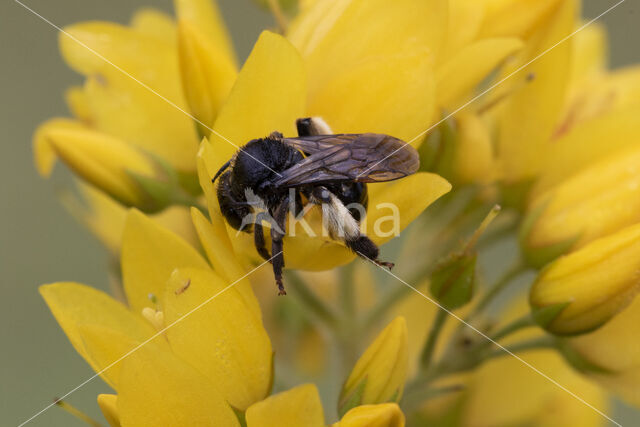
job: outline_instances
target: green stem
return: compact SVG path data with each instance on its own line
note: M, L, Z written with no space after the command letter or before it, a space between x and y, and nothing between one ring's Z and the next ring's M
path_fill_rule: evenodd
M438 387L434 387L430 384L426 384L424 387L420 388L417 387L406 391L402 400L402 408L405 413L410 413L419 408L427 400L436 398L446 394L458 392L464 390L464 386L461 384L456 384L448 386Z
M336 333L336 337L340 346L342 353L344 376L348 375L351 369L357 360L358 342L359 333L357 319L354 277L354 269L355 263L352 262L341 269L341 277L339 287L340 302L342 309L342 313L340 326Z
M491 286L487 292L480 301L474 308L469 316L465 319L467 322L474 318L478 315L483 312L486 307L510 284L513 280L527 269L526 265L519 260L501 276L495 284Z
M86 414L67 402L60 399L55 399L55 405L61 408L68 413L92 427L102 427L102 424L90 417Z
M297 298L311 314L321 321L330 329L335 331L338 327L338 321L334 312L320 299L308 287L302 278L295 271L289 270L287 275L288 279L287 284Z
M352 262L342 267L341 271L340 288L340 302L342 306L344 316L346 321L353 321L356 315L356 308L354 276L354 269L355 263Z
M548 334L544 336L519 342L503 348L496 348L486 356L485 361L491 359L534 349L541 349L556 348L556 339Z
M522 329L535 326L536 324L531 313L527 313L527 314L523 316L508 324L490 337L494 341L498 341L503 338L513 333Z
M424 368L428 368L431 363L437 342L440 335L448 314L446 311L440 308L436 314L434 321L428 336L424 347L421 356L421 363Z

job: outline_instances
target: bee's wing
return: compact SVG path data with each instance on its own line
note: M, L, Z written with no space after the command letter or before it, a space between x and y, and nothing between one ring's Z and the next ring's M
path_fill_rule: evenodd
M342 181L373 182L382 182L401 178L416 172L419 167L419 156L415 149L399 139L387 135L366 133L368 134L324 135L294 138L286 138L282 141L308 154L305 159L283 172L274 185L281 187L289 187L315 183Z

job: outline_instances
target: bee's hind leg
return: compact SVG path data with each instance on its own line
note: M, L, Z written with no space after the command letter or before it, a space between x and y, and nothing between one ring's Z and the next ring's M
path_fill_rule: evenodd
M378 259L379 253L379 249L373 241L365 235L361 234L357 238L350 240L345 240L345 244L354 252L358 255L369 260L377 265L388 268L390 270L394 267L394 263L382 261Z
M264 232L262 224L261 224L256 221L254 225L254 243L257 251L261 257L265 260L270 260L271 256L266 248L266 244L264 236Z
M288 197L279 204L274 213L274 219L276 223L271 229L272 249L273 258L271 259L275 280L278 287L278 295L286 295L286 292L283 283L284 254L283 253L283 239L285 231L286 216L288 207Z

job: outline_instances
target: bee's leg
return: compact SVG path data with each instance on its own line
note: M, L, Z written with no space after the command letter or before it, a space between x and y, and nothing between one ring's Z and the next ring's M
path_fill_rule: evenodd
M288 207L288 196L279 204L274 213L274 219L276 223L271 229L272 249L273 258L271 262L273 268L275 280L278 287L278 295L286 295L286 292L283 283L282 277L284 265L283 240L285 229L286 216Z
M375 243L367 236L361 233L357 238L344 241L347 247L360 256L367 259L380 266L385 267L391 270L394 266L394 263L382 261L378 259L379 253L379 249Z
M296 120L296 125L298 133L298 136L325 135L333 134L333 132L327 123L320 117L307 117L305 118L301 118Z
M358 255L371 261L378 265L391 269L394 265L393 263L382 261L378 259L379 253L379 249L375 243L365 235L361 233L358 222L351 213L338 198L325 187L317 186L311 192L311 202L322 205L323 213L323 223L327 226L329 233L332 238L342 240L348 248Z
M266 244L264 236L263 225L257 222L254 225L254 243L257 251L262 258L266 260L270 260L271 256L266 248Z

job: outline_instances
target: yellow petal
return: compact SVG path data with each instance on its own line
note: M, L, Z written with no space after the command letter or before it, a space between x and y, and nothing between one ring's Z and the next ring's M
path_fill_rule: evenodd
M397 402L401 399L407 374L408 356L407 326L404 317L400 316L392 321L374 340L356 363L344 385L341 393L339 406L343 408L346 404L372 404L392 401ZM361 386L362 381L366 382L361 392L361 399L356 402L349 402Z
M455 154L453 164L453 168L456 179L461 183L486 183L495 178L495 162L493 150L492 140L487 126L477 114L461 111L456 117L458 136L456 143Z
M509 36L525 37L538 26L543 25L551 19L550 16L557 7L561 0L485 0L486 14L479 36L484 37Z
M84 124L75 120L63 118L54 118L42 123L37 129L33 137L33 144L34 160L37 170L41 176L46 178L50 176L52 170L56 160L57 155L48 138L51 131L68 129L73 130L79 130L86 129Z
M400 231L406 227L416 218L432 203L440 197L450 191L451 185L443 178L435 174L421 172L388 184L374 184L370 186L369 205L366 220L366 226L367 234L376 244L380 245L395 237L395 231ZM395 223L393 219L395 212L399 212L396 230L392 227Z
M449 23L447 33L446 47L442 51L443 60L447 59L476 39L478 33L484 20L485 8L484 2L480 1L456 0L449 0Z
M569 40L552 49L510 78L512 85L524 85L510 96L503 107L499 123L498 151L505 180L509 182L516 182L530 178L540 170L553 133L564 105L570 70L571 45ZM519 56L519 60L505 71L507 73L528 62L559 42L574 29L575 0L564 1L551 19L535 33L531 41ZM531 74L535 78L528 82L523 81Z
M608 58L608 43L606 29L602 24L596 22L586 27L575 35L572 44L572 72L570 80L574 84L581 82L588 81L604 72L607 66Z
M123 280L123 284L129 305L136 312L140 312L144 307L153 306L149 299L150 294L160 297L164 292L165 286L174 269L184 267L209 268L208 264L197 251L174 233L159 225L137 210L131 209L127 217L123 237L121 259Z
M202 134L207 135L222 104L226 99L235 80L237 72L234 64L224 53L210 44L203 34L187 22L180 22L178 35L180 66L181 70L182 86L192 114L202 123L198 123Z
M334 1L327 5L317 2L307 13L309 17L299 18L315 28L312 33L302 37L292 34L292 40L305 58L309 72L310 94L311 100L325 89L326 84L361 63L370 62L377 57L390 59L399 57L397 53L421 55L433 63L445 40L448 15L447 1L437 0L403 0L391 2L380 0L354 0L348 2ZM375 85L371 86L371 79L356 86L356 94L367 93L370 100L370 89L384 82L375 80ZM406 82L413 87L418 81ZM361 92L361 88L367 87L369 92ZM384 99L376 96L376 100Z
M71 282L62 282L48 285L44 285L39 288L40 293L49 307L52 313L76 350L91 366L97 373L102 367L88 353L78 325L85 324L98 325L110 330L116 331L134 341L143 341L155 333L154 329L140 318L129 311L124 305L102 292L91 287Z
M273 427L288 426L311 427L321 427L325 425L322 404L316 386L312 384L305 384L271 396L264 400L256 403L249 407L246 412L247 427Z
M196 229L201 242L214 269L220 276L230 281L240 278L244 274L233 251L225 225L218 222L215 227L197 208L192 208L191 212L193 223Z
M238 262L238 258L229 240L226 227L220 218L215 226L207 220L199 210L192 208L192 219L203 247L215 272L229 284L234 283L234 288L240 293L251 312L259 319L261 318L261 311L260 306L252 289L250 281L241 278L247 274Z
M117 395L109 394L98 394L97 401L103 415L109 424L110 427L119 427L121 426L117 409Z
M615 113L611 113L590 121L585 122L563 137L553 142L553 146L546 159L544 169L541 176L537 181L532 191L532 197L537 197L542 193L609 154L634 144L640 140L640 122L636 119L640 114L640 108L629 108Z
M363 405L352 409L345 414L339 422L332 425L332 427L404 427L405 423L405 419L404 415L396 403L386 403L385 404L369 405Z
M174 352L193 366L213 383L229 403L235 408L243 410L255 402L264 398L270 390L272 378L272 350L269 338L260 321L245 302L241 294L231 285L209 270L182 268L175 271L167 285L162 302L166 324L175 324L166 331L167 338ZM184 316L183 320L177 321Z
M640 170L636 167L640 162L640 148L631 147L608 156L571 177L551 190L539 196L532 204L532 210L543 209L536 219L530 230L525 243L528 247L537 248L548 246L575 238L574 248L580 247L597 238L611 234L627 226L637 223L640 219ZM544 208L537 207L544 204Z
M609 236L595 240L579 250L556 260L540 273L530 292L530 303L536 309L559 304L569 304L553 320L546 328L554 334L574 334L587 332L602 325L619 312L629 305L640 288L637 272L640 267L640 225L633 225Z
M223 137L212 135L211 139L215 152L215 163L212 168L217 171L220 166L231 158L238 146L242 146L252 139L264 137L277 130L287 135L295 135L295 120L304 116L305 92L305 74L302 60L293 46L285 38L265 30L260 36L239 75L226 102L223 106L215 122L214 130Z
M156 9L143 7L135 12L131 20L131 27L135 30L145 35L157 38L167 43L174 44L176 43L176 29L172 18L168 15Z
M116 24L100 22L90 22L71 26L65 29L75 40L63 34L60 39L60 48L64 58L71 67L88 77L85 87L86 97L93 124L97 129L123 139L159 156L178 169L185 172L195 170L194 156L197 149L197 137L191 118L185 113L186 103L180 86L177 53L174 46L157 38Z
M372 132L389 134L408 142L430 127L435 117L435 90L431 60L429 56L423 52L416 53L396 53L391 56L378 56L367 58L341 70L334 78L323 80L322 84L310 89L308 111L307 115L323 117L336 133L357 133ZM333 63L336 59L326 59ZM419 142L411 141L417 146Z
M635 297L632 304L602 327L594 332L574 338L569 341L572 348L588 361L609 371L605 373L588 373L589 377L608 389L620 395L631 404L640 406L640 397L638 385L640 381L640 348L637 344L637 326L640 321L640 298Z
M44 136L60 159L79 176L124 204L145 207L152 204L148 197L140 187L130 173L146 177L153 177L157 174L155 166L152 160L137 149L118 139L92 130L58 127L48 130Z
M206 37L209 43L217 50L223 52L227 59L231 64L235 64L235 55L231 40L220 12L216 0L174 0L174 6L178 20L188 22Z
M72 115L86 125L90 125L92 120L91 111L89 104L89 100L86 98L86 94L82 86L73 86L65 91L65 100Z
M107 383L115 389L119 389L119 380L122 361L132 351L134 351L142 345L153 347L154 351L170 351L163 336L149 335L146 340L136 340L119 330L97 324L84 324L78 324L78 330L86 352L93 363L96 370Z
M163 426L184 426L239 427L240 425L233 411L224 400L215 386L193 368L169 352L155 352L149 347L144 346L124 359L121 371L117 407L122 426L150 427Z
M513 38L493 38L476 41L463 48L437 69L436 78L436 84L439 89L438 94L438 104L451 110L459 108L465 100L460 98L467 94L487 77L489 73L510 55L523 47L523 43L519 39Z

